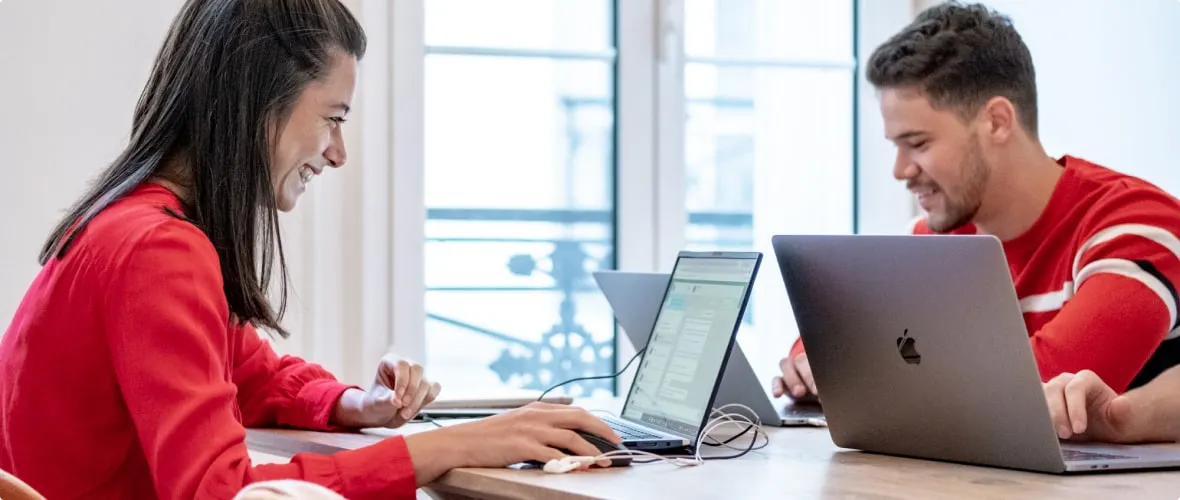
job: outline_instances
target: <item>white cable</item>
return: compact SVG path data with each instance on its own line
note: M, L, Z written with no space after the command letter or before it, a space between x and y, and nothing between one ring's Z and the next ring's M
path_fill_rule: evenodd
M769 444L769 437L756 413L747 406L735 403L712 409L710 419L697 437L694 455L664 455L638 450L615 450L592 457L574 456L551 460L544 466L543 471L551 473L563 473L604 460L621 457L640 458L651 458L680 467L696 466L704 463L705 459L700 455L704 440L716 430L726 425L749 426L754 427L753 445L745 448L727 443L721 444L721 446L742 451L752 450L757 445L758 436L762 436L766 443ZM740 413L725 413L724 410L731 407L741 408L753 415L753 419ZM591 410L598 411L610 414L604 410ZM715 438L719 442L723 442Z
M719 442L718 446L741 451L751 450L758 446L757 437L761 435L768 445L769 437L762 428L742 415L734 414L726 414L724 418L717 419L705 430L704 435L709 436L716 430L727 425L733 425L741 427L744 429L754 425L755 432L751 439L756 441L749 447L742 447L728 443L723 443L720 439L713 438ZM697 446L697 454L699 457L701 447Z
M706 426L706 430L698 441L698 443L703 443L703 438L708 436L710 432L722 426L726 423L731 423L740 425L744 424L754 427L754 435L751 437L756 441L752 447L746 448L724 442L718 439L714 438L720 446L736 450L743 451L751 450L755 447L758 447L757 439L760 435L764 440L763 446L769 445L769 436L766 432L758 415L752 409L745 405L735 403L731 403L714 409L711 415L721 414L715 418ZM723 410L731 407L735 407L743 409L749 412L753 419L742 414L734 413L725 413ZM725 420L725 422L718 422L721 420Z

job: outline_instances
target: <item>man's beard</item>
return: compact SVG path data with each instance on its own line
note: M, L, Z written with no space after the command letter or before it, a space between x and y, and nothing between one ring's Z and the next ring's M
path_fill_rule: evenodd
M967 153L964 158L962 166L963 178L958 192L954 193L942 190L945 202L944 213L940 215L930 214L927 218L927 228L936 233L948 233L963 227L973 220L980 208L982 196L990 174L990 167L985 163L977 143L972 137Z

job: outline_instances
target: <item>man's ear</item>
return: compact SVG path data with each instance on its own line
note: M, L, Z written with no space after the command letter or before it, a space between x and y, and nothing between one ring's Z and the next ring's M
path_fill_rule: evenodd
M1017 112L1011 101L1005 97L998 96L990 99L985 103L980 111L979 118L982 122L982 129L987 137L994 142L999 143L1008 142L1019 125Z

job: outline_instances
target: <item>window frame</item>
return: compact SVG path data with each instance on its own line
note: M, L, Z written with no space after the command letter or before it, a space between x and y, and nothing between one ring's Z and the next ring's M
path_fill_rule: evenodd
M615 176L614 188L616 268L627 270L668 272L686 239L687 218L684 155L684 64L698 62L750 65L807 65L815 62L740 58L689 58L683 54L684 0L616 1ZM377 265L374 288L365 285L364 346L376 347L383 335L395 352L414 359L425 360L424 242L425 234L423 108L425 54L424 24L425 0L352 0L351 5L360 4L372 45L385 46L370 48L362 78L362 94L374 111L366 115L363 149L366 161L389 166L388 175L367 174L364 185L376 180L374 195L386 192L388 217L375 216L372 220L388 229L366 238L367 248L386 251L388 265ZM864 68L854 58L854 84L852 222L854 232L895 232L913 218L912 203L884 172L892 158L892 146L883 140L872 88L863 84ZM864 55L914 16L911 0L856 0L853 9L854 55ZM621 367L636 353L624 335L616 335L616 366ZM564 51L511 50L542 56L549 54L590 57L595 54ZM615 387L620 395L628 389L631 370L618 379ZM381 210L380 203L366 203L364 210ZM382 310L369 305L379 301L387 306ZM384 89L388 99L376 97ZM366 258L366 275L372 262ZM461 48L443 47L442 52Z

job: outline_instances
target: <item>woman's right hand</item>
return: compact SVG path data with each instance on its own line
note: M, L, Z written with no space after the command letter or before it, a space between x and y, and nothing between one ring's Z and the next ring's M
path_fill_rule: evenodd
M543 403L533 403L524 407L476 421L406 436L419 486L428 483L453 468L466 467L501 467L533 460L543 462L568 456L560 450L568 450L578 456L596 456L601 454L597 447L589 443L574 431L582 431L600 436L614 443L620 443L621 439L607 424L584 409L576 407ZM608 465L610 460L603 460L601 465Z

